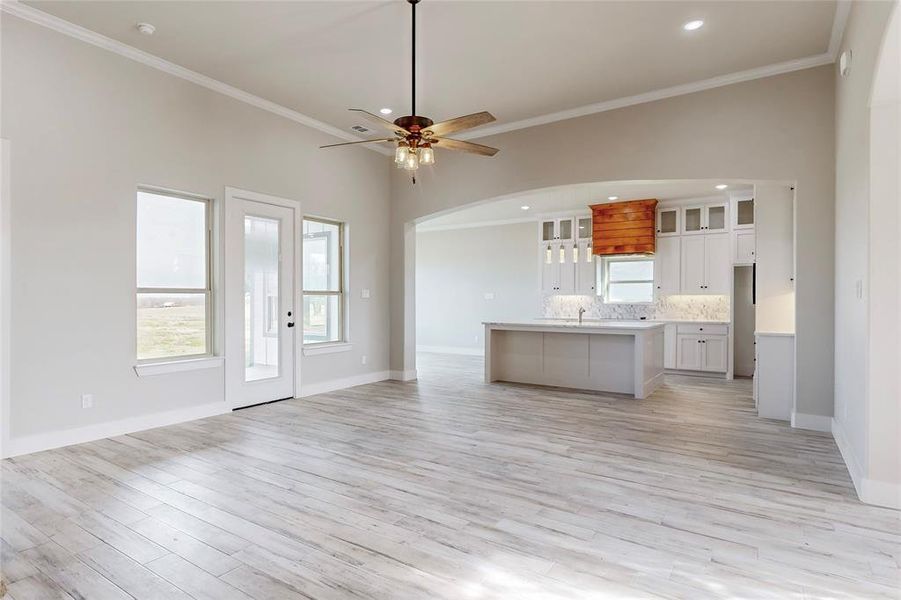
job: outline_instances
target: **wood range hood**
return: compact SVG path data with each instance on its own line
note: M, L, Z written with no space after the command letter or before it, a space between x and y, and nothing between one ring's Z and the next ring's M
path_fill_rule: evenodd
M592 239L593 254L603 256L639 254L654 254L656 249L656 213L657 199L643 199L591 205L593 230Z

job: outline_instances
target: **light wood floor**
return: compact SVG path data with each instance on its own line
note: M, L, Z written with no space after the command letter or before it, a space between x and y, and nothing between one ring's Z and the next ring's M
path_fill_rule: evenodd
M14 600L155 598L164 600L403 599L607 600L617 598L751 598L802 599L899 597L899 512L859 504L832 437L754 417L749 383L673 377L647 401L543 388L481 383L481 359L422 355L419 383L387 382L3 461L2 564Z

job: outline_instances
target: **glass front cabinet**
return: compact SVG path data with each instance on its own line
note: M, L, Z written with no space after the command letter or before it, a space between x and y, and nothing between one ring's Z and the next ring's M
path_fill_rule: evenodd
M677 236L681 234L680 225L680 210L677 206L670 208L664 208L658 209L657 214L656 230L658 237Z
M540 222L541 240L543 242L559 240L563 241L574 239L574 218L562 218L544 219Z
M687 235L725 232L729 230L728 211L728 204L714 204L712 205L694 206L684 207L682 210L682 234Z

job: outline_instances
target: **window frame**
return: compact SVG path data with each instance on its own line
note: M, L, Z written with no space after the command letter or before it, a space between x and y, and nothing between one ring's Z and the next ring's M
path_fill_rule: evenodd
M615 256L606 256L598 263L602 271L601 275L603 284L601 290L604 304L639 304L647 305L655 303L655 289L654 284L656 275L655 271L656 267L656 262L653 256L647 255L619 255ZM609 276L610 270L610 265L615 262L651 262L652 266L652 273L650 279L643 279L611 281ZM651 283L651 296L650 300L644 301L628 301L610 300L610 294L609 287L611 283Z
M135 256L136 275L135 308L135 354L136 364L141 365L190 361L214 357L214 330L213 260L212 246L213 242L213 200L206 196L157 187L140 185L136 188L135 201L137 207L138 193L146 193L201 203L204 205L205 235L205 288L189 288L145 287L137 286L137 256ZM138 358L137 329L137 300L140 294L204 294L205 302L204 320L206 353L145 358ZM138 231L137 213L135 219L135 231ZM137 254L137 237L134 248Z
M346 321L347 310L346 303L346 236L347 224L343 221L322 217L306 215L301 218L301 249L303 253L303 243L306 238L307 234L303 233L303 223L309 221L338 227L338 290L306 290L302 277L301 283L302 295L301 304L306 296L334 296L338 298L338 306L339 314L337 320L339 329L337 339L306 342L302 317L300 322L302 348L310 348L328 345L348 344L348 325Z

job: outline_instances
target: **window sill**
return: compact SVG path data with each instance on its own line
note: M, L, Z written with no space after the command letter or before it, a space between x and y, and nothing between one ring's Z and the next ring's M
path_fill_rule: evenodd
M153 363L146 363L135 365L134 369L138 377L146 377L177 372L190 371L214 368L222 366L224 361L223 357L205 357L205 358L177 360Z
M332 343L322 343L310 345L305 345L302 350L304 356L336 353L350 351L353 347L351 343L345 342L334 342Z

